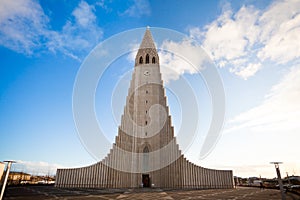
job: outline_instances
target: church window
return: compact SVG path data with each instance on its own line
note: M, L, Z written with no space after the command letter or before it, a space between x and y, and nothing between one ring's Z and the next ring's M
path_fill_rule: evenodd
M145 148L144 146L143 153L149 153L149 149L147 145Z
M155 57L152 58L152 63L155 64Z
M146 113L147 115L147 111L146 109Z
M145 102L147 105L148 101L148 100L146 100Z
M147 54L146 57L146 64L150 63L149 62L149 54Z
M143 62L143 60L142 55L139 59L139 63L142 64Z
M145 121L145 125L149 124L147 123L149 122Z
M146 90L146 94L148 94L148 90Z

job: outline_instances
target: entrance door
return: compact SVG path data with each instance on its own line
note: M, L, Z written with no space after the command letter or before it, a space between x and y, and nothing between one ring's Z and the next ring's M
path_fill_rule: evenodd
M144 174L143 173L142 178L143 187L150 187L150 181L149 174Z

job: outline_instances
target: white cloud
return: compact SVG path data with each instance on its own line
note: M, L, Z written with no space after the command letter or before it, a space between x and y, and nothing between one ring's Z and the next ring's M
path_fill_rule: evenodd
M55 175L56 173L57 168L62 168L64 167L58 164L52 164L47 162L39 161L27 161L19 160L17 161L12 166L11 171L18 171L32 174L33 175Z
M267 94L263 103L245 112L240 114L232 119L228 123L228 127L224 132L233 132L239 130L245 129L249 129L254 130L258 132L294 132L300 130L300 125L298 121L300 118L300 66L292 68L283 78L277 85L273 86L271 90L268 95Z
M148 0L134 0L134 1L133 5L128 8L123 14L124 15L128 15L132 17L134 17L149 16L151 13L151 8L149 3Z
M245 67L240 65L235 65L235 67L229 69L230 71L231 72L241 77L245 80L249 79L247 78L253 76L258 70L262 67L261 63L247 63L249 64Z
M259 24L264 27L263 28L261 32L260 39L263 43L264 42L268 41L270 37L274 34L278 33L279 30L281 26L283 26L298 15L300 11L299 9L300 5L300 2L297 0L281 0L279 1L274 1L274 3L269 6L261 15L259 19Z
M60 32L50 32L50 36L51 40L47 43L48 49L54 52L59 51L63 52L64 54L76 59L80 60L79 55L87 53L99 42L102 37L103 33L101 29L96 23L96 17L94 13L94 7L90 5L83 1L81 1L78 6L72 13L74 20L72 21L67 21L66 23Z
M204 37L203 44L204 48L209 51L214 59L218 61L221 59L232 60L246 55L246 51L248 47L254 44L257 39L259 31L258 27L255 24L259 12L252 7L243 7L235 14L230 10L226 10L218 19L214 21L210 24L204 27L204 33L199 33ZM193 36L195 34L200 34L192 30L190 33L193 37L199 38L199 36Z
M280 1L273 3L267 11L263 13L259 20L262 27L260 40L264 46L258 53L258 57L263 60L269 59L278 63L285 63L300 57L300 43L295 41L300 41L300 1L296 0L292 0L288 1Z
M205 26L202 32L198 27L191 28L189 32L191 37L197 40L200 40L204 48L216 62L219 67L231 66L229 71L245 79L247 79L255 74L262 66L258 59L253 63L252 56L256 52L253 48L256 44L259 36L260 30L257 22L260 12L252 6L244 6L236 13L233 12L227 4L226 7L221 15L213 22Z
M0 2L0 44L8 48L20 53L24 53L29 55L33 53L34 49L42 47L41 37L44 37L46 33L47 24L49 20L47 16L44 13L40 5L36 1L28 0L20 0L16 1L4 0Z
M193 74L198 72L203 68L203 64L208 57L204 51L201 46L193 42L193 40L187 38L179 42L170 41L168 40L164 41L160 48L166 51L160 51L159 54L161 68L162 76L163 80L167 83L171 80L175 80L179 78L179 76L185 73Z
M110 12L113 10L107 6L107 1L105 0L100 0L96 2L95 5L100 7L106 11L106 12Z
M49 50L53 52L60 52L75 59L80 60L81 56L84 56L99 42L102 37L102 29L97 25L94 6L89 5L85 1L81 1L78 6L73 10L71 19L66 22L61 31L55 31L50 29L48 16L46 16L43 10L37 1L31 0L10 1L6 0L0 3L0 44L14 51L30 55L39 50Z
M201 29L195 26L189 30L191 37L201 41L204 47L220 67L229 66L231 72L246 79L256 74L262 67L264 63L269 60L277 64L281 64L289 62L299 58L300 56L300 42L300 1L296 0L284 0L280 1L276 1L262 11L252 6L242 6L235 14L227 4L222 14L215 20Z
M96 17L93 12L94 8L95 7L91 6L85 2L83 0L78 6L72 13L72 14L75 18L76 19L76 23L80 26L86 28L89 26L93 25L96 21Z

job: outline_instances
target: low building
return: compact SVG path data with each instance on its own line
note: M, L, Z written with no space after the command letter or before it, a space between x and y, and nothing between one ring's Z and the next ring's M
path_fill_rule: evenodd
M55 182L55 177L49 176L31 176L31 180L30 183L33 184L54 184Z
M0 183L2 179L2 176L4 175L5 163L1 162L0 163Z
M31 179L31 175L27 173L21 172L10 172L8 178L8 184L11 185L26 183L30 181Z

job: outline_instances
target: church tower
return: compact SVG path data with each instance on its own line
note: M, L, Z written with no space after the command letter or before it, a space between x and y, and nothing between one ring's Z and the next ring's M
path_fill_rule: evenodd
M159 58L152 35L149 28L147 28L135 59L135 64L121 121L115 141L112 148L107 156L101 161L93 165L87 167L70 169L58 169L55 184L58 187L84 187L107 188L125 188L148 187L175 188L233 188L233 180L232 171L228 170L219 170L207 169L196 165L190 162L182 155L178 145L174 136L174 129L172 125L160 71Z

